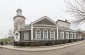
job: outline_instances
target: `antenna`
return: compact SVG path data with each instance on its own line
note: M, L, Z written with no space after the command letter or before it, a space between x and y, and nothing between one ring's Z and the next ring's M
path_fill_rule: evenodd
M21 4L20 0L18 0L18 4L19 10L21 8Z

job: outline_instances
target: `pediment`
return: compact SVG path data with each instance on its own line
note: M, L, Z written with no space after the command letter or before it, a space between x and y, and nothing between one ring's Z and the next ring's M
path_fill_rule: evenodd
M46 16L43 17L37 20L33 23L33 25L37 24L41 24L50 25L56 25L56 23L48 17Z

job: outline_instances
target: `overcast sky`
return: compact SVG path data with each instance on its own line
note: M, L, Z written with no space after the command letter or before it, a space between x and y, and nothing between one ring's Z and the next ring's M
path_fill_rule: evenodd
M50 18L55 21L57 21L57 19L65 20L66 19L71 20L74 18L72 17L71 17L69 13L65 12L66 10L66 2L65 4L64 0L0 0L0 37L7 35L9 30L12 29L13 29L13 17L16 16L16 10L19 8L21 8L23 12L23 16L27 17L26 18L26 24L30 24L29 23L34 21L44 16L48 16Z

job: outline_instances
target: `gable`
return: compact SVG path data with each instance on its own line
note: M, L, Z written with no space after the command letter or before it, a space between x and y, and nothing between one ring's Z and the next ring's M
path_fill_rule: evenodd
M35 24L39 24L50 25L56 25L56 23L52 20L49 18L45 16L43 17L33 23Z
M44 19L34 24L44 24L49 25L53 25L55 24L46 19Z

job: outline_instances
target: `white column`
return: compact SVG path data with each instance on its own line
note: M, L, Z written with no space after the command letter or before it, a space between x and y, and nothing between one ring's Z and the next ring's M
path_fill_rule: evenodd
M31 40L33 40L33 24L31 27Z
M59 32L58 28L57 26L57 39L58 39L58 35L59 33L58 30Z

